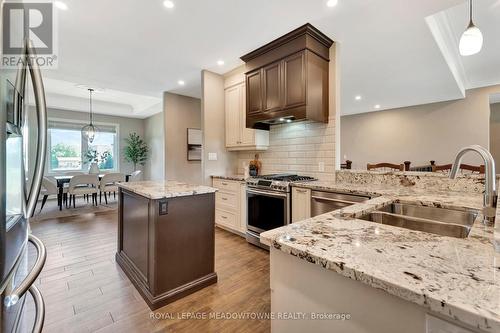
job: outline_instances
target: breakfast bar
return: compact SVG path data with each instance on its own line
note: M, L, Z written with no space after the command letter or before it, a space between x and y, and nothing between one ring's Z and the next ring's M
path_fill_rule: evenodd
M173 181L146 181L119 184L118 244L116 260L147 303L153 310L217 282L217 275L214 269L214 241L215 189L210 187L194 185Z
M483 205L481 176L461 177L458 183L441 174L423 176L417 173L346 172L337 172L337 182L313 182L293 184L299 188L370 196L372 199L288 225L261 234L261 241L270 247L271 287L271 312L298 312L310 315L324 314L335 316L337 329L344 332L462 332L500 332L499 284L500 258L493 245L493 228L483 224L481 210ZM306 329L324 333L331 329L331 322L308 317L304 320L287 321L278 319L272 322L272 331L300 332ZM384 215L387 207L400 206L414 209L399 218L397 226L369 218L375 213ZM427 212L442 220L436 224L443 228L421 229L422 225L406 225L400 222L412 220L431 224ZM448 234L450 226L466 228L466 234ZM469 217L469 224L459 225L460 217ZM446 224L444 216L452 217L453 224ZM397 216L389 212L387 216Z

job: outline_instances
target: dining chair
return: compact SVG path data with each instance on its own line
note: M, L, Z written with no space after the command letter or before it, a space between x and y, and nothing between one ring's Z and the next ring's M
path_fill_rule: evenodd
M483 165L476 166L474 165L464 164L460 164L459 168L461 172L466 171L470 171L470 173L475 173L484 174L485 172L485 166ZM433 160L431 161L430 161L432 169L432 172L437 172L439 171L444 172L450 172L453 166L452 164L436 165L434 160Z
M377 169L385 170L389 169L390 170L404 171L405 169L405 164L396 164L384 162L381 163L373 164L368 163L367 166L367 170L379 170Z
M70 176L83 175L87 173L80 171L70 171L63 174L66 176ZM65 183L64 185L67 192L67 188L69 185L69 183ZM89 200L89 196L87 195L84 195L88 203Z
M100 192L99 197L99 203L102 203L102 195L104 192L105 203L108 204L107 196L106 193L109 193L110 196L112 191L114 194L114 199L116 199L116 193L118 189L117 183L121 182L125 182L125 175L122 173L109 173L107 174L106 174L101 178L99 188Z
M42 187L40 193L43 197L41 206L40 211L41 212L43 208L46 203L48 196L52 195L56 195L56 197L59 193L57 184L56 180L51 177L44 176L42 180ZM63 188L63 197L62 199L66 204L67 200L67 188Z
M85 174L81 175L76 175L70 180L68 188L69 199L69 203L71 206L71 200L73 200L73 209L76 205L76 195L92 195L92 203L97 206L97 196L99 184L99 180L98 175Z
M134 181L138 181L141 173L143 172L140 170L135 170L137 171L132 172L129 178L130 183L131 182Z

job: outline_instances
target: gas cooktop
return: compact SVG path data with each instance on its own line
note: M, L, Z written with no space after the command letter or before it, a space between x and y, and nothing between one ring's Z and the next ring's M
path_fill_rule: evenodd
M249 187L260 188L277 191L284 192L290 192L290 183L305 181L312 181L317 179L309 176L302 176L294 174L271 174L269 175L264 175L253 177L247 180L247 184Z
M315 180L315 178L307 176L301 176L293 174L272 174L270 175L264 175L255 177L253 178L268 180L272 180L290 182L304 181Z

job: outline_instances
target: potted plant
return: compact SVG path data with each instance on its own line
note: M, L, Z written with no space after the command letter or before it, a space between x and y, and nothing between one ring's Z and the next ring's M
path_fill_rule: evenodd
M132 163L134 167L134 171L138 170L137 169L137 164L141 165L145 165L148 157L149 148L147 144L138 134L134 132L129 134L128 138L124 139L127 145L124 149L124 157L127 162Z
M92 174L97 174L100 172L99 167L99 163L104 163L109 157L110 159L111 154L108 150L100 154L96 150L91 148L86 152L85 156L85 160L89 163L90 163L89 173Z

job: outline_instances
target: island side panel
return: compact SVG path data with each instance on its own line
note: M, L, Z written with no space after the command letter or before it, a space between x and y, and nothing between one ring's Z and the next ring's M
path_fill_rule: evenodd
M129 263L133 265L136 271L145 283L150 282L149 273L148 259L149 237L149 206L150 200L125 190L120 190L119 197L120 201L119 208L120 212L119 221L119 252L128 259Z
M176 292L183 293L186 289L194 287L192 283L198 280L198 289L217 281L214 269L215 253L215 197L214 193L205 194L172 198L167 200L168 206L168 212L164 215L159 215L159 201L155 201L156 219L156 244L155 253L158 259L154 261L165 263L155 267L154 295L167 293L177 288Z

